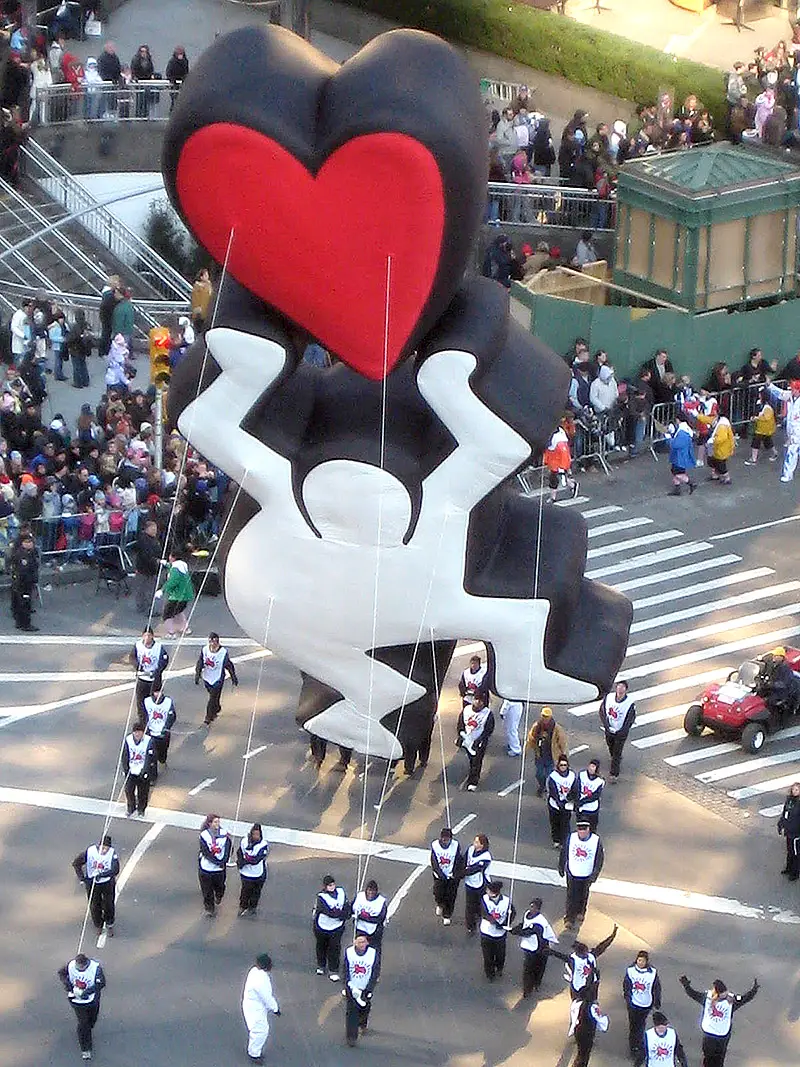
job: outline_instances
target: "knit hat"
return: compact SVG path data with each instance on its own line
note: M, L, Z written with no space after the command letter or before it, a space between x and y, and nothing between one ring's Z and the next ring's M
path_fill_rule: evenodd
M607 365L602 365L599 370L599 377L602 382L607 382L613 375L613 369Z
M256 957L256 965L263 970L268 971L272 969L272 961L270 955L266 953L262 953Z
M552 718L553 714L552 710L549 706L542 707L541 714L541 718Z

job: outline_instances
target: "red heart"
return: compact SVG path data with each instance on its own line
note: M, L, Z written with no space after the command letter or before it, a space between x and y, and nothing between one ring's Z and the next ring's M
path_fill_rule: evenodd
M442 178L432 153L409 135L385 132L358 136L331 153L315 176L281 145L265 135L237 124L217 123L192 134L183 147L177 171L177 189L188 223L217 261L223 264L232 230L233 237L227 269L239 283L303 327L356 371L378 381L400 360L428 300L438 267L444 229L444 196Z

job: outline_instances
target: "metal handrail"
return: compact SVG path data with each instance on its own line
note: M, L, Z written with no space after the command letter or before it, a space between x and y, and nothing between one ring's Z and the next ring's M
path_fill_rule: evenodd
M106 208L97 203L97 211L82 216L81 223L118 258L127 261L125 253L133 257L133 267L139 272L146 270L153 280L148 282L170 299L191 299L192 286L185 278L138 235L123 223ZM70 212L96 203L96 198L38 143L32 137L22 151L27 161L37 165L46 176L44 182L26 170L27 175Z

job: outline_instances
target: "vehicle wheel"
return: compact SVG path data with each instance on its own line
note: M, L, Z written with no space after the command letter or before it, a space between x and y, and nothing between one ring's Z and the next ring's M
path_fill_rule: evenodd
M693 705L688 708L684 718L684 729L687 734L691 736L700 736L704 728L702 709L701 705Z
M741 740L743 749L750 753L756 753L761 750L766 739L766 730L763 724L759 723L750 723L744 729Z

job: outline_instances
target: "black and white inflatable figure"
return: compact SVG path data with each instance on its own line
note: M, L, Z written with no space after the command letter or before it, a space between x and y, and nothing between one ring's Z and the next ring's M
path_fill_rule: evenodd
M170 385L170 418L192 445L242 487L220 548L227 604L244 630L302 671L297 721L321 738L389 759L430 732L440 686L458 638L486 641L492 690L509 699L581 703L608 689L624 655L632 610L626 598L584 577L587 531L581 516L520 495L514 475L548 440L563 410L569 378L564 362L511 319L507 292L489 279L464 280L485 209L485 121L477 84L458 53L433 36L403 29L379 37L340 68L280 27L240 30L217 40L188 75L168 126L162 163L170 199L196 237L218 264L227 263L212 328L190 349ZM300 360L307 341L318 341L336 360L323 369Z

